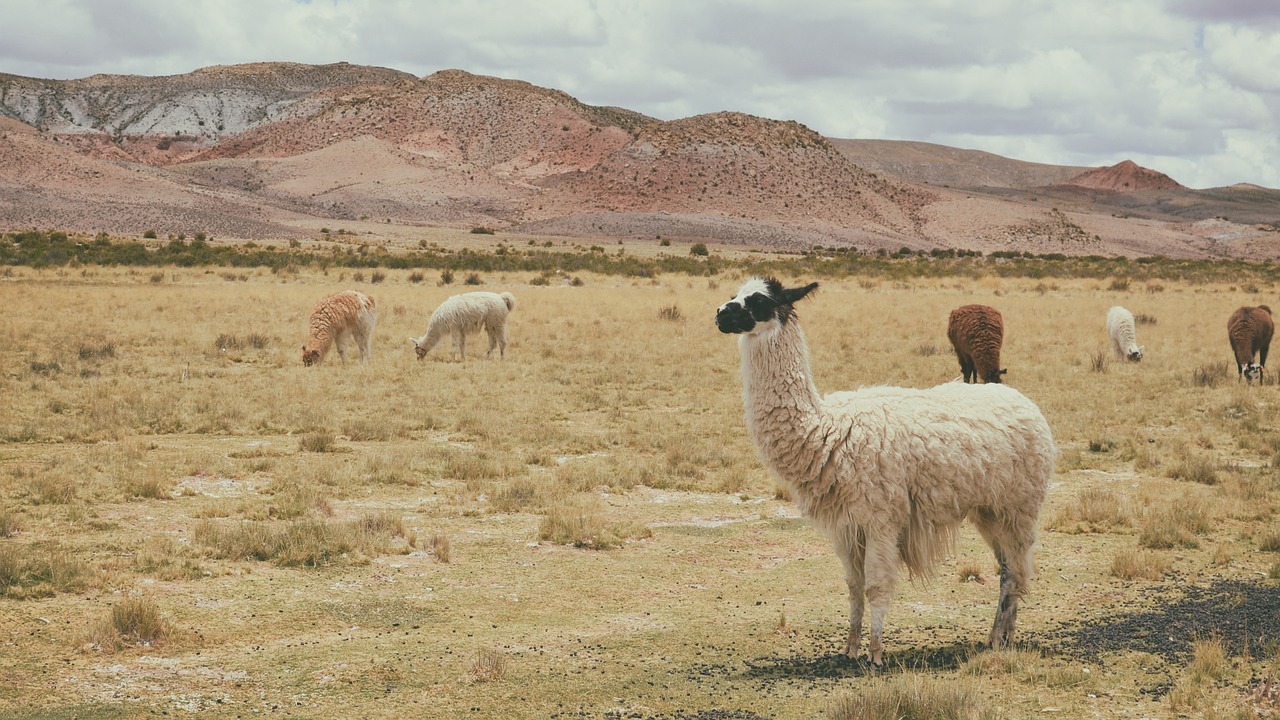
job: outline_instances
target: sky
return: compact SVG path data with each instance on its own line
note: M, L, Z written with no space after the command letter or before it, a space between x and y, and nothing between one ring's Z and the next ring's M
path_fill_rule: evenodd
M387 0L4 0L0 5L0 72L64 80L100 73L155 75L183 74L204 66L267 61L377 65L424 76L450 67L559 89L588 104L619 106L665 120L727 110L800 123L828 137L919 141L986 151L1021 160L1064 165L1105 166L1129 159L1198 189L1245 182L1280 189L1280 0Z

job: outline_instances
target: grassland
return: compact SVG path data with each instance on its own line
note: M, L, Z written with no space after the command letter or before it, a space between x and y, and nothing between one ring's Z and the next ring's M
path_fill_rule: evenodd
M735 339L716 333L710 317L748 272L730 263L714 276L476 271L481 288L516 293L506 360L451 362L444 347L418 363L405 338L421 334L431 308L464 286L438 284L439 271L352 268L16 267L0 276L0 394L0 716L22 718L174 716L611 718L1150 717L1260 717L1277 710L1280 480L1280 385L1238 386L1223 328L1235 306L1275 301L1273 282L971 277L829 277L801 310L822 392L885 383L928 387L959 375L944 334L947 312L968 301L992 304L1005 314L1007 380L1042 405L1062 450L1044 514L1036 583L1020 614L1021 649L982 653L997 594L995 565L973 530L931 583L902 583L886 631L889 671L840 659L847 605L838 562L825 542L774 489L743 429ZM378 297L380 316L371 364L300 366L308 310L325 292L357 287ZM1134 310L1148 357L1139 365L1111 361L1102 325L1111 304Z

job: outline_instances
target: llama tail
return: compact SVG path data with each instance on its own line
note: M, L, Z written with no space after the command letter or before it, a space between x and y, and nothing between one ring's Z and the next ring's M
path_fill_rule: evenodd
M504 292L500 295L507 307L508 311L513 310L516 304L516 300L514 296L511 292Z

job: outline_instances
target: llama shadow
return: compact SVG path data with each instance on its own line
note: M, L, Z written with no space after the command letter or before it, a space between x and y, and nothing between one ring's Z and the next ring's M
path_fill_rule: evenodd
M887 653L884 668L875 668L864 656L857 659L851 659L838 652L812 656L764 657L746 661L747 669L743 674L744 678L769 682L782 682L800 679L809 680L853 678L911 671L948 671L957 669L976 654L983 651L982 647L969 643L955 643L947 645L907 648Z

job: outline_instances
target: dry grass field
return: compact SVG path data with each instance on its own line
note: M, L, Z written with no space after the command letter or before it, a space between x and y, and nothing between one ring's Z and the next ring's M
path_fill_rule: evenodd
M995 563L971 527L931 582L902 582L888 618L886 671L841 658L848 608L839 564L826 542L774 488L743 427L736 338L716 332L711 316L745 276L628 278L591 275L541 286L524 274L483 273L479 288L389 270L375 285L372 272L200 269L10 268L0 283L0 716L8 718L244 717L491 718L1254 718L1280 713L1280 385L1239 386L1225 337L1226 316L1240 304L1275 303L1277 287L1074 280L831 280L800 307L820 392L886 383L927 387L960 374L944 334L949 310L976 301L1004 312L1007 380L1042 406L1060 445L1059 467L1042 516L1037 578L1020 614L1018 651L982 652L999 591ZM419 363L406 339L423 333L428 313L447 296L473 288L515 293L506 360L483 361L480 338L465 363L450 361L447 342ZM380 313L371 362L302 367L299 354L314 300L347 287L375 295ZM1113 303L1134 311L1147 358L1139 365L1111 360L1103 319Z

